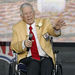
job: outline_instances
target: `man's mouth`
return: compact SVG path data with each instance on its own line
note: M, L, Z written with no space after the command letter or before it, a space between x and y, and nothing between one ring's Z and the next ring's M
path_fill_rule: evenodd
M31 18L27 20L32 20L32 18Z

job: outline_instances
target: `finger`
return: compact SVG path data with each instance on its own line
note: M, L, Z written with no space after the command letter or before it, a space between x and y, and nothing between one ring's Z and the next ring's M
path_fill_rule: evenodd
M64 21L60 21L59 23L63 25L64 23Z
M31 47L33 45L31 44L27 44L27 47Z
M27 43L29 44L33 41L28 40Z
M34 42L34 40L31 41Z
M61 19L57 22L61 23L64 23L64 19Z
M32 47L32 43L28 45L30 46L28 47Z
M63 26L66 26L66 23L64 21Z
M32 43L30 42L28 42L29 47Z
M63 26L66 26L66 23L64 22L60 24Z
M62 19L61 19L56 22L60 22L59 23L63 21Z

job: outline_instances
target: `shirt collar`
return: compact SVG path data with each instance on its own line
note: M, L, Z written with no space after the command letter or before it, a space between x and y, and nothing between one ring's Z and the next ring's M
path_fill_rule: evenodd
M34 29L35 25L35 21L32 25L31 23L32 28ZM30 25L28 24L27 24L28 28Z

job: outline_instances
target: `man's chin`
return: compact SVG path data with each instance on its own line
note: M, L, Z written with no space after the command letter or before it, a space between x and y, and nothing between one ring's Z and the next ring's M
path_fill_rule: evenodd
M28 22L28 24L33 24L33 22Z

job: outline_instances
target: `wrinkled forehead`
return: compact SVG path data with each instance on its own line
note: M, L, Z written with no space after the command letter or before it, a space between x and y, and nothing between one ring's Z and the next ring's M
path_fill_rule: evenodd
M24 7L22 10L22 14L28 14L29 13L30 14L35 12L30 8L32 7L26 6L28 7Z
M31 7L29 6L27 6L23 8L22 9L23 12L24 10L27 11L33 11Z

